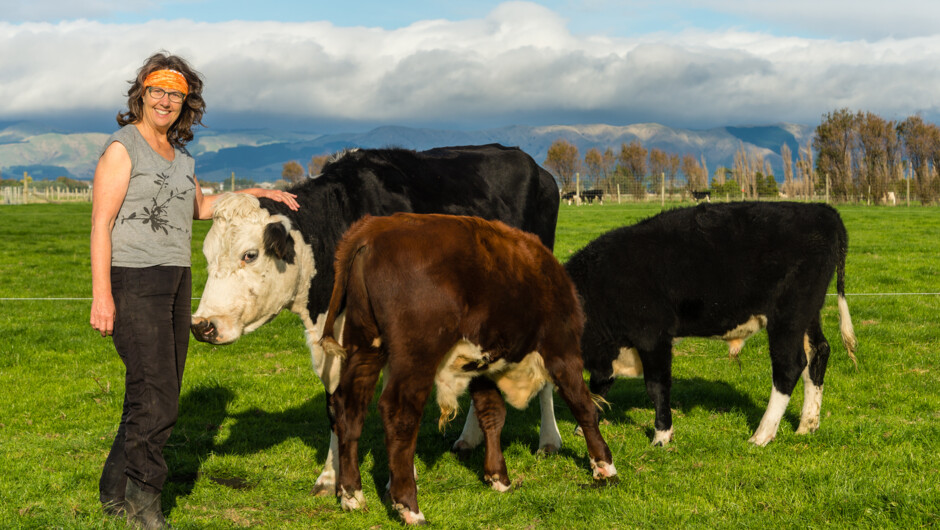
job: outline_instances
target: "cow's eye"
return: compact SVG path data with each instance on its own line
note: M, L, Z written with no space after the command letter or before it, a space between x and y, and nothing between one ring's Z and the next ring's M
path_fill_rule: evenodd
M259 254L258 250L250 250L246 251L242 257L242 261L246 263L250 263L256 260Z

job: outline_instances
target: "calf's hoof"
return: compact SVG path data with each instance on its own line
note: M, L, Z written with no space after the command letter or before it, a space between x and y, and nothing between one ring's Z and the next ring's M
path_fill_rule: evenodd
M502 493L510 491L511 485L508 481L508 477L501 477L498 473L493 475L484 475L484 481L495 491ZM504 478L506 481L502 482Z
M346 492L342 487L339 495L342 509L345 511L352 511L364 509L366 504L362 490L357 490L351 494Z
M613 475L615 476L607 477L596 478L591 482L593 483L581 485L581 489L593 489L602 488L619 484L620 480L619 475Z
M673 432L672 428L665 431L656 430L652 441L652 445L655 446L664 447L670 443L673 436Z
M799 426L795 433L800 435L813 433L818 430L819 426L819 418L817 418L810 420L801 421Z
M760 447L766 446L768 444L775 438L775 434L771 435L767 435L755 433L748 441L753 444Z
M416 513L411 511L410 509L399 503L395 503L393 507L399 514L401 517L403 522L408 525L421 525L419 526L429 525L423 514L419 511Z
M590 462L591 465L593 478L596 480L611 479L617 476L617 471L613 463L602 462L598 462L592 459Z
M552 444L546 444L538 449L536 453L537 456L548 456L552 455L557 454L560 449L556 446Z

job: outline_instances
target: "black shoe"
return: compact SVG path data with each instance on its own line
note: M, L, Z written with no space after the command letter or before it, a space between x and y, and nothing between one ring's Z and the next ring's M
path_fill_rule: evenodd
M127 524L136 528L141 528L145 530L164 529L172 528L166 521L162 512L161 503L161 494L148 492L141 489L134 480L127 480L124 506L126 510Z

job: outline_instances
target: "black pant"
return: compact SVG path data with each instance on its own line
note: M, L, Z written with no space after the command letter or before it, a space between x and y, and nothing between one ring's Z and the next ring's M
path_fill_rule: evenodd
M179 398L188 344L191 319L191 276L189 267L156 266L143 268L111 267L112 293L116 308L113 342L126 368L124 404L120 425L104 468L99 486L102 502L122 499L127 476L133 479L143 490L156 493L161 491L167 477L167 467L163 454L163 449L177 420Z

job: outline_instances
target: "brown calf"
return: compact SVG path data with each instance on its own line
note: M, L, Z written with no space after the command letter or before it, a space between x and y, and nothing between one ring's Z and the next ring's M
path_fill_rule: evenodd
M407 524L426 522L417 505L413 458L424 404L436 383L442 425L457 415L457 397L469 388L485 441L484 479L495 489L505 492L510 484L499 441L506 411L500 391L511 405L522 408L546 383L554 383L584 432L595 479L606 480L616 476L610 452L597 427L597 410L583 379L579 340L585 323L574 288L564 269L536 237L503 224L468 216L398 214L388 217L366 217L352 226L337 247L334 288L321 344L327 354L344 358L339 385L328 401L338 440L339 468L336 491L344 510L358 509L364 505L358 461L358 442L368 405L381 369L387 365L385 384L379 403L389 460L391 502ZM346 313L342 336L345 349L334 340L334 322L345 306Z

